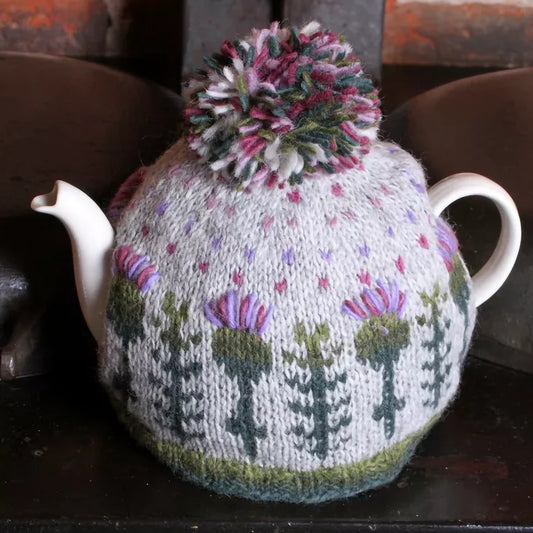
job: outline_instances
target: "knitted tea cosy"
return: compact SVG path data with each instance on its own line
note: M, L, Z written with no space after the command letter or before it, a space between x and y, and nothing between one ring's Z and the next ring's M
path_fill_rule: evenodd
M470 280L450 226L431 212L422 168L409 154L392 144L376 140L380 114L377 94L344 40L312 23L303 28L254 30L249 38L223 45L220 53L206 59L207 67L188 89L187 133L152 166L138 170L121 188L109 209L116 231L112 281L106 315L106 337L101 349L101 377L121 415L136 437L181 476L222 493L257 499L302 502L316 502L352 495L392 480L455 395L475 320Z

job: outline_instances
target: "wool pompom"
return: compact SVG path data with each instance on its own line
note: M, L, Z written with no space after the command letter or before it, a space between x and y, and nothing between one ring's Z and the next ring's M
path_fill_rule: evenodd
M271 186L277 182L301 183L303 178L317 174L334 173L360 166L360 157L368 152L368 145L376 136L381 115L377 93L371 81L363 75L360 63L352 54L352 48L343 38L320 29L319 23L312 22L299 30L295 28L281 28L274 22L269 29L253 30L251 36L243 40L223 43L221 53L205 58L207 70L199 71L200 77L190 82L186 112L189 146L221 179L240 188L247 188L265 183Z

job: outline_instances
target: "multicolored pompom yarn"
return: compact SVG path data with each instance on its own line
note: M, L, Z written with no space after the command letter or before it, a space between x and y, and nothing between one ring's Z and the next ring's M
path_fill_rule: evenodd
M200 78L190 82L188 94L189 102L186 110L189 146L221 179L240 188L248 188L265 183L271 186L277 182L301 183L304 177L319 174L340 172L348 168L361 167L361 155L367 154L369 142L376 137L380 118L379 99L371 81L363 75L360 63L352 54L352 47L336 34L321 30L319 23L313 22L302 28L281 28L276 21L269 29L253 30L251 36L243 40L224 43L219 54L204 58L208 68L199 72Z

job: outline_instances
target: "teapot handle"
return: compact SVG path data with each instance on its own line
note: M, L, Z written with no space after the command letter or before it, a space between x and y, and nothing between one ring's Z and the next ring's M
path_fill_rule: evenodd
M428 190L429 200L435 215L439 216L445 208L458 199L469 196L481 196L491 199L496 205L499 211L501 219L501 232L495 249L489 259L479 272L473 276L473 296L476 307L490 298L504 283L511 271L518 255L521 238L521 224L517 208L509 194L499 185L486 177L473 173L461 173L449 176L436 184Z

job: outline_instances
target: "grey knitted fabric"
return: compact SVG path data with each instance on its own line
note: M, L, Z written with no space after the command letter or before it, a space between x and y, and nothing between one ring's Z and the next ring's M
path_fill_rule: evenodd
M286 183L250 192L237 190L219 182L180 139L153 166L140 170L125 186L130 200L115 208L116 238L113 279L107 311L106 335L102 350L100 376L124 419L137 438L180 475L222 493L258 499L313 502L347 496L387 482L399 472L424 434L450 403L457 390L476 315L468 277L451 228L430 211L423 169L409 154L392 144L374 141L362 166L292 185Z

